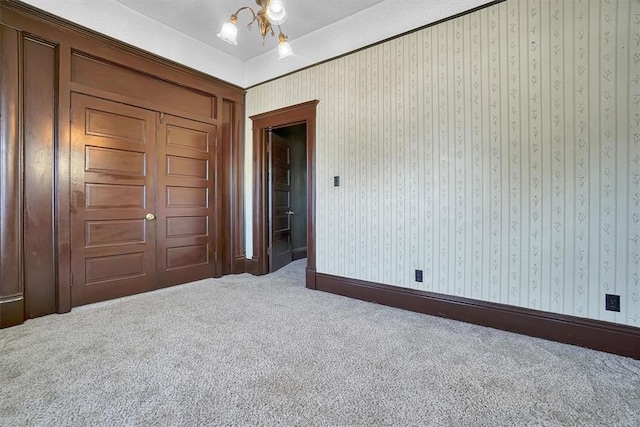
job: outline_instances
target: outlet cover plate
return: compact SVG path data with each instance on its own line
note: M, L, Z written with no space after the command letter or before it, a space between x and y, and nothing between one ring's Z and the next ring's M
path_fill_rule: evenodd
M620 312L620 296L618 295L606 294L605 297L605 309L608 311Z

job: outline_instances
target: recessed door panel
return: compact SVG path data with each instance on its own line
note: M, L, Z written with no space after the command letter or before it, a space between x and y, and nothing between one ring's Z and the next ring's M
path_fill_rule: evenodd
M72 97L71 210L72 305L75 306L155 289L155 223L145 220L146 214L155 210L155 180L153 174L147 173L146 159L155 159L155 113L150 111L74 93Z
M139 252L135 253L88 258L86 260L86 285L93 285L102 283L141 277L145 276L147 272L144 252Z
M210 150L210 138L212 137L211 130L207 130L193 129L172 123L168 123L166 127L166 132L165 134L167 147L170 147L178 149L185 149L191 152L201 152L208 153Z
M166 222L167 226L166 234L167 238L192 237L205 237L209 235L208 222L208 217L204 216L197 217L169 217Z
M206 265L209 260L209 254L208 245L204 244L205 245L197 245L181 247L172 247L167 249L167 269L170 270L178 268L193 267L193 266Z
M167 176L181 178L179 177L193 178L197 178L205 180L208 178L208 160L171 156L167 156Z
M148 129L153 127L153 121L149 127L148 121L134 115L130 116L125 113L111 113L103 110L88 108L84 110L86 114L85 134L95 136L126 140L139 143L145 143L148 141L147 134Z
M143 184L139 185L121 185L90 183L85 183L85 191L86 209L90 210L94 209L105 210L136 209L145 209L146 205L146 194L147 186Z
M167 186L166 191L167 197L166 208L207 208L208 200L208 188L188 187L181 187Z
M142 243L145 241L145 231L146 227L145 220L141 219L135 219L133 220L90 221L86 221L86 231L85 236L86 238L85 247Z
M145 154L137 151L129 151L105 148L100 147L86 146L85 171L90 172L98 172L114 174L125 174L129 176L144 176L146 171L146 161Z

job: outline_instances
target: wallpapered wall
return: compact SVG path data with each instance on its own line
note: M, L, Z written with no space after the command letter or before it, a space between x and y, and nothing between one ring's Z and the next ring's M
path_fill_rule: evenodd
M566 314L640 326L640 0L509 0L248 90L247 116L319 98L317 125L317 270L323 273ZM621 295L621 313L604 311L604 293ZM251 121L247 118L247 171L251 169ZM424 283L414 282L414 269L424 269ZM341 175L341 187L333 187L333 175Z

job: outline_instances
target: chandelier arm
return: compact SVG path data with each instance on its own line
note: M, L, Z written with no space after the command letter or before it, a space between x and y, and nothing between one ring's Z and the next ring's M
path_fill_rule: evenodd
M231 17L231 19L232 23L235 19L237 22L237 17L240 12L244 10L247 10L251 12L253 18L251 22L247 25L249 26L253 24L257 19L257 15L256 14L252 8L248 6L247 6L239 8Z

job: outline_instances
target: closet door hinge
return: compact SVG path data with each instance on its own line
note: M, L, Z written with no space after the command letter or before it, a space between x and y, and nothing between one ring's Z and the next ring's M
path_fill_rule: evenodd
M217 251L215 251L214 254L214 261L216 261L217 263L218 258Z
M74 286L73 285L73 273L70 273L70 287Z
M164 122L164 113L161 112L159 116L160 125L161 124L165 123Z

